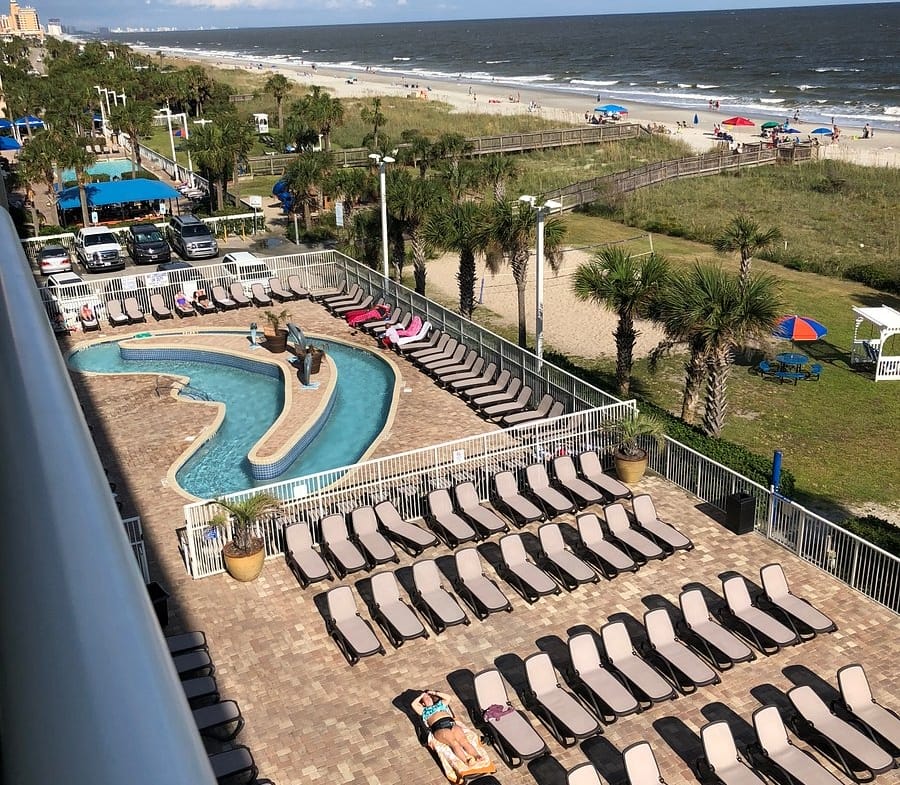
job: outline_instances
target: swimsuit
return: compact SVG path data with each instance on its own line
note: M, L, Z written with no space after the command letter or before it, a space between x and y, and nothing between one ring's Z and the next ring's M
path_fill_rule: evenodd
M450 717L442 717L437 720L430 726L429 730L433 733L442 730L447 730L452 729L455 725L455 721Z
M450 713L449 708L445 701L440 700L429 706L423 707L421 715L422 721L428 726L428 719L435 714L442 712Z

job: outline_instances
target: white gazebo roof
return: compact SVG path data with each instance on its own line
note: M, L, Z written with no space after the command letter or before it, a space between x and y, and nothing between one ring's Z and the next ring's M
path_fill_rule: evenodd
M870 322L878 327L883 331L896 331L900 332L900 311L890 307L882 305L878 307L853 307L853 311L860 317Z

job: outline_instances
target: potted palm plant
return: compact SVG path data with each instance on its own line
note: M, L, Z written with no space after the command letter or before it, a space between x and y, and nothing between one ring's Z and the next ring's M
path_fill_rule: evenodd
M264 314L268 323L264 330L264 334L266 338L266 345L269 350L275 353L285 352L287 347L288 330L282 325L291 317L290 311L283 309L277 312L266 310Z
M640 443L642 437L648 437L655 441L659 449L665 449L665 429L663 421L656 416L638 412L633 416L618 422L611 428L620 440L613 454L617 476L624 482L630 484L638 482L645 473L648 461L647 452Z
M221 510L211 519L211 524L221 530L226 530L230 522L231 539L222 549L226 569L231 576L237 580L245 582L255 580L262 571L265 555L263 540L260 536L258 524L261 518L280 509L281 501L271 494L262 492L241 500L231 500L217 499L210 503L218 506Z

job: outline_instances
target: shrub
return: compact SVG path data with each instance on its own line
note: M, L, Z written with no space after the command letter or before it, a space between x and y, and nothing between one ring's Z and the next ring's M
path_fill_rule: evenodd
M866 516L850 518L842 522L841 526L856 535L870 542L880 548L896 556L900 556L900 529L886 520L871 515Z
M900 294L900 276L874 264L863 264L849 267L844 273L846 278L869 286L882 291Z

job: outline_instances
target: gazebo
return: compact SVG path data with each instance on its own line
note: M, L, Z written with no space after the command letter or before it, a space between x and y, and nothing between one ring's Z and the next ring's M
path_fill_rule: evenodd
M883 305L878 307L853 307L855 317L854 334L850 358L851 366L874 366L874 380L900 380L900 322L900 311L888 306Z

